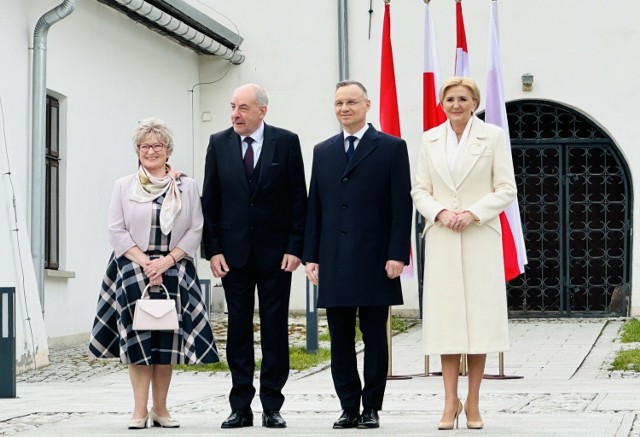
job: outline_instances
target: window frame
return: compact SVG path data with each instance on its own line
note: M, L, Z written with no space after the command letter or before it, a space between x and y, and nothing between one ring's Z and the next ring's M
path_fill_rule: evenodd
M60 153L60 104L58 99L48 95L46 99L46 138L45 161L46 170L45 189L45 269L57 270L60 266L60 162L61 158Z

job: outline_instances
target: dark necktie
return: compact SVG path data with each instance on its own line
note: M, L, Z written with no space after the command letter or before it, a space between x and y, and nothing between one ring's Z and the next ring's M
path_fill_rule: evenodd
M248 176L251 176L254 166L254 154L252 146L254 139L250 137L246 137L243 141L247 143L247 149L243 158L244 164L245 169Z
M352 136L348 136L347 139L349 143L346 153L348 160L350 160L354 153L355 149L355 142L357 138L358 137Z

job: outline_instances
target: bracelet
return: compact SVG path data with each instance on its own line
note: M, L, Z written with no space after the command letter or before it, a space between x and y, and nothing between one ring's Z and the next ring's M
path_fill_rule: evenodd
M168 256L172 258L174 262L174 265L178 264L177 263L177 261L174 256L170 253L168 253Z

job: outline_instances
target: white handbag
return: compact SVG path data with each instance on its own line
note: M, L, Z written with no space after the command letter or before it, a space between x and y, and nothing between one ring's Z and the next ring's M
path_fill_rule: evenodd
M179 326L175 300L170 298L169 294L164 284L160 284L165 293L166 299L150 299L148 295L150 284L148 284L143 291L141 298L137 300L134 311L133 326L133 330L178 330Z

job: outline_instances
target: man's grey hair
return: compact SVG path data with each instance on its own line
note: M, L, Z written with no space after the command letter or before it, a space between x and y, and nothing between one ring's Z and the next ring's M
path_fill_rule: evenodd
M236 89L236 91L243 88L251 88L254 90L256 98L256 102L259 107L268 106L268 96L266 90L261 86L255 83L248 83L241 86Z
M260 106L268 106L268 96L266 90L262 87L258 85L256 85L256 101L259 107Z
M354 80L345 80L338 82L336 85L336 91L341 88L346 86L353 85L354 85L361 89L366 97L368 97L368 94L366 89L364 85L358 81Z

